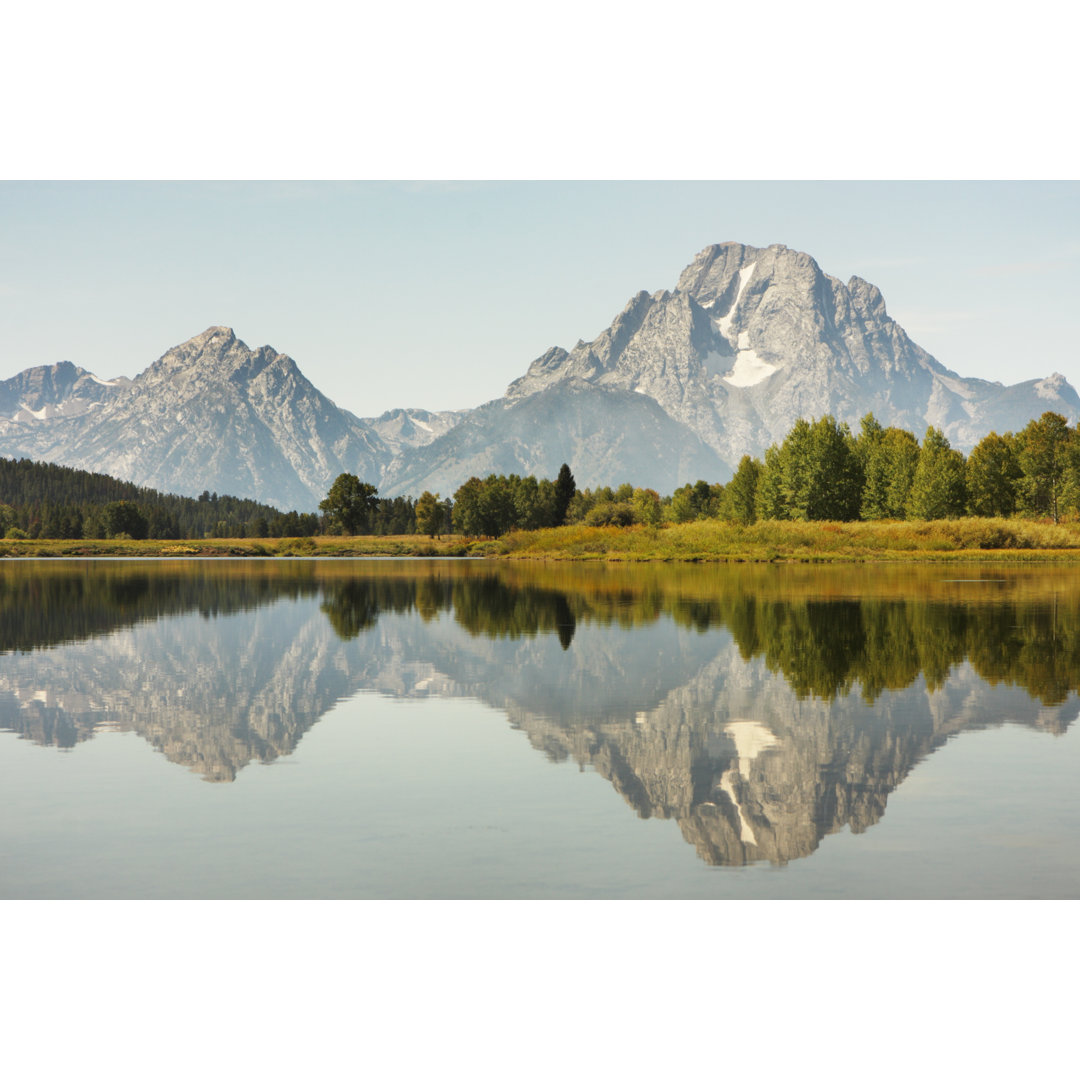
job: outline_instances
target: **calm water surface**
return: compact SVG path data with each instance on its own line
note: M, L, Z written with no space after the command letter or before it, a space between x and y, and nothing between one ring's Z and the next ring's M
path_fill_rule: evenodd
M1080 569L979 567L555 567L455 561L45 561L0 563L0 896L10 898L574 897L1080 897L1080 697Z

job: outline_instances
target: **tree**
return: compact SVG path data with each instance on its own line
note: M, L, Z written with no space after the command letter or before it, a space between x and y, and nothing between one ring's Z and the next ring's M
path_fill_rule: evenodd
M148 520L134 503L122 500L106 504L102 511L103 526L107 536L111 538L123 534L137 540L147 539L149 525Z
M756 495L763 464L745 454L741 459L732 480L725 486L720 503L720 517L725 520L743 524L753 524L756 519Z
M457 532L467 536L477 536L482 534L482 521L480 507L480 495L482 488L482 481L476 477L471 477L454 494L452 515L453 527Z
M1004 437L992 431L974 447L967 461L967 481L970 513L979 516L1007 517L1015 513L1018 491L1018 484L1023 475L1018 459L1015 436L1008 432Z
M860 511L860 515L864 520L903 519L907 512L907 503L920 452L918 442L910 432L890 426L864 442L862 451L864 475ZM868 432L864 422L864 436Z
M560 469L555 482L554 526L560 526L565 523L567 511L571 501L577 489L575 480L567 463L563 463Z
M803 419L798 420L782 443L771 467L766 455L766 473L773 467L778 468L778 477L767 477L768 486L776 485L776 493L769 489L767 498L779 494L782 505L781 516L798 520L852 520L858 515L864 474L847 424L840 424L829 414L812 424Z
M655 490L638 488L634 490L631 501L636 520L643 524L653 526L659 524L662 519L662 513L659 494Z
M782 478L779 446L774 443L766 449L764 462L759 478L755 498L755 508L757 518L769 520L784 520L788 517L781 487Z
M417 529L421 534L425 534L432 538L440 532L443 522L443 504L438 501L438 495L425 490L417 501L415 509Z
M352 536L370 531L370 519L377 506L377 488L370 484L362 482L354 474L342 473L334 481L325 499L320 502L319 508L327 517L331 529Z
M933 520L962 516L966 505L965 463L962 453L952 449L947 439L939 429L929 426L924 438L908 499L907 510L909 517L922 520Z
M1053 517L1055 524L1059 519L1060 501L1066 481L1070 455L1071 434L1065 417L1047 410L1039 420L1032 420L1018 436L1018 459L1023 475L1020 486L1021 499L1025 509Z

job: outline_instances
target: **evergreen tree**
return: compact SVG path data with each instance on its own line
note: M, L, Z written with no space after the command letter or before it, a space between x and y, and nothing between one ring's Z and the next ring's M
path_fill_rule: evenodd
M562 463L555 484L554 516L553 525L560 526L565 523L568 509L571 501L577 489L575 480L567 463Z

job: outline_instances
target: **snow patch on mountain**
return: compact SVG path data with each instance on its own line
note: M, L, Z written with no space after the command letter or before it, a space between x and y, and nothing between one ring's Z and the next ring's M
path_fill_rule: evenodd
M724 338L730 338L731 323L747 286L756 266L756 261L739 271L739 283L736 296L727 314L716 319L716 326Z
M760 357L753 349L741 347L731 372L723 380L733 387L743 388L755 385L763 381L779 370L778 365L771 364Z

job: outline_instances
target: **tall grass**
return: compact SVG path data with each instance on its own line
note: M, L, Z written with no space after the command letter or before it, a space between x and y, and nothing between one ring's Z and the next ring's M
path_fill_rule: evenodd
M509 556L521 558L688 561L837 561L974 557L1043 558L1080 557L1080 527L1016 519L964 519L930 522L816 522L762 521L749 526L712 520L654 527L636 526L627 528L575 526L510 534L503 540Z
M1080 523L1057 525L1032 520L966 518L932 522L799 522L765 521L748 526L712 520L657 526L570 526L526 532L514 532L498 540L471 540L457 536L430 538L415 535L368 537L321 536L309 539L228 539L171 541L99 540L0 540L0 557L440 557L476 556L588 561L787 562L915 561L980 558L1016 561L1080 560Z

